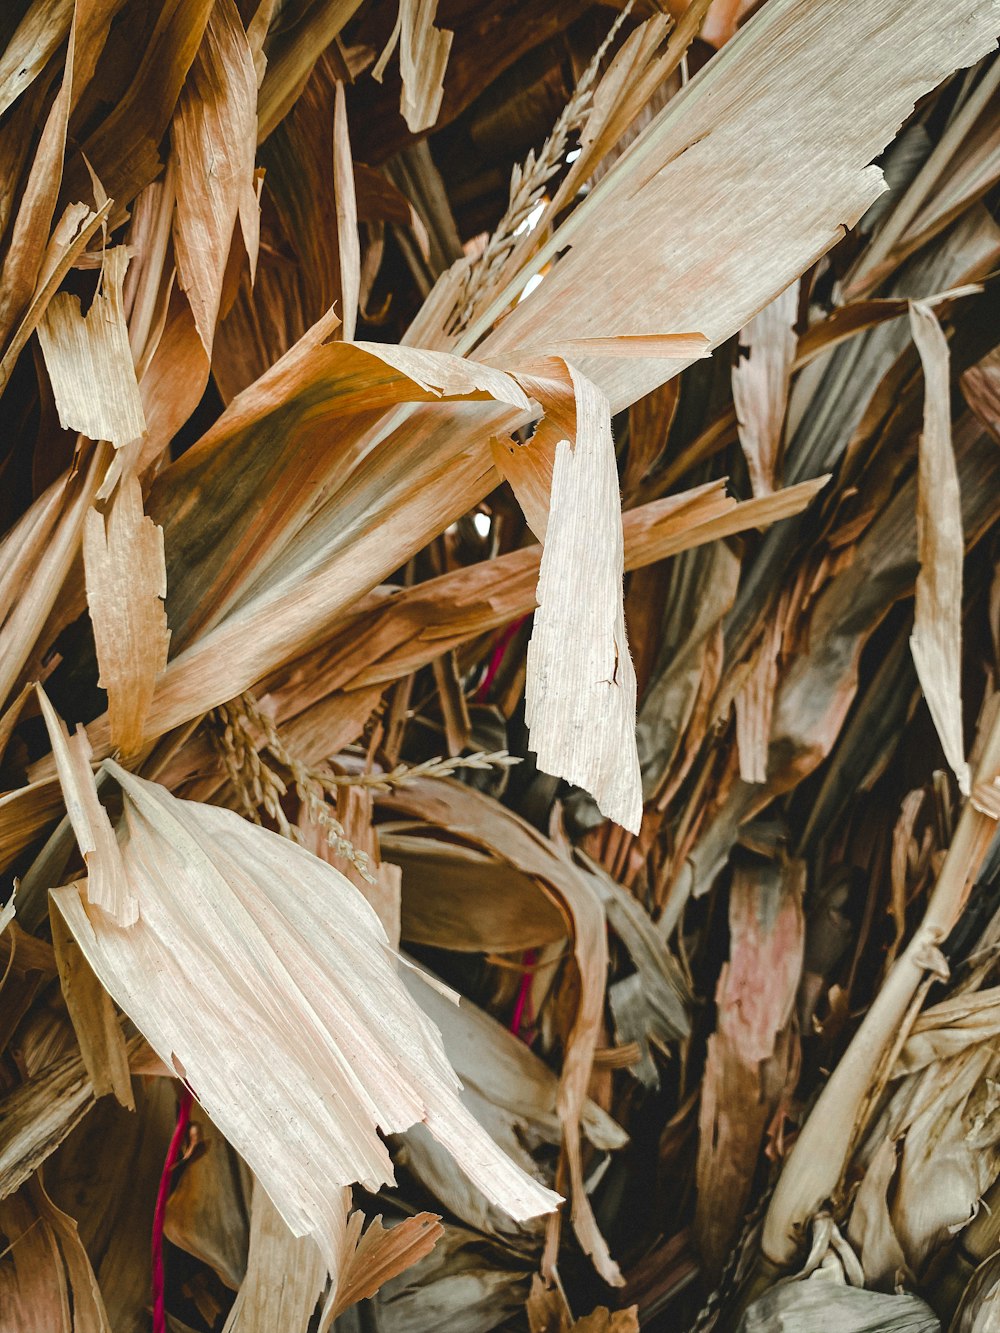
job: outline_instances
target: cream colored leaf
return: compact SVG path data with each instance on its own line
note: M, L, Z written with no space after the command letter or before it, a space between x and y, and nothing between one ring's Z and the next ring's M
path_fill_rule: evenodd
M914 628L910 643L920 683L946 757L964 794L968 794L970 781L962 730L961 671L962 576L965 546L957 472L952 445L948 345L936 317L928 306L914 301L910 306L911 330L923 364L925 383L924 418L919 450L917 535L920 570L916 583Z
M52 748L67 813L89 873L86 892L88 902L123 928L132 926L138 918L139 903L127 879L115 833L107 813L98 798L95 780L90 766L91 750L87 735L81 726L71 738L40 685L37 691Z
M54 392L60 424L96 440L109 440L118 449L143 436L146 427L123 311L122 289L128 258L124 245L106 251L100 287L85 317L78 298L64 291L53 296L38 327L38 336Z
M108 762L107 767L124 789L127 836L122 849L124 867L142 908L138 924L126 932L90 908L75 886L57 890L53 896L96 974L161 1057L187 1079L209 1116L249 1164L295 1236L313 1236L330 1270L335 1271L339 1230L336 1190L357 1180L373 1191L393 1178L391 1159L376 1130L393 1134L421 1121L499 1206L518 1219L552 1210L558 1198L515 1168L463 1108L438 1034L414 1005L396 974L395 958L376 915L355 887L337 871L286 839L245 821L231 811L184 801Z
M166 666L169 641L165 607L166 577L162 529L143 513L141 488L135 475L125 475L116 489L106 518L94 508L88 512L84 525L83 543L87 598L95 638L101 685L108 693L111 744L128 758L141 748L145 723L159 674Z

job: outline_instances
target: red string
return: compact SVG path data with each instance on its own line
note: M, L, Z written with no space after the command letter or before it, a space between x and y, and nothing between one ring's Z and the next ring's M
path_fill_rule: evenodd
M519 989L510 1025L510 1030L519 1037L526 1041L522 1031L523 1024L530 1024L532 1017L530 1009L530 991L532 976L531 970L537 960L537 950L529 949L524 953L523 962L525 969L522 975Z
M164 1282L163 1238L166 1207L174 1169L189 1125L193 1094L184 1086L180 1095L176 1124L168 1148L159 1184L152 1227L152 1282L153 1333L166 1333L166 1320Z
M522 616L507 626L501 635L492 654L485 676L475 696L477 702L484 702L491 686L501 666L506 650L514 636L524 623L528 616Z

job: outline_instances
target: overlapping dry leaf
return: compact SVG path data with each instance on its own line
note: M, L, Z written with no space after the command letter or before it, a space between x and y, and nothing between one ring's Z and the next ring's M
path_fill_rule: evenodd
M89 903L75 885L52 895L91 967L165 1062L189 1082L215 1123L245 1157L295 1236L312 1236L331 1270L336 1260L338 1215L332 1189L360 1181L373 1190L393 1177L391 1160L375 1129L392 1134L422 1121L501 1207L520 1218L549 1210L556 1199L507 1161L462 1107L437 1034L415 1008L398 980L380 922L353 885L310 853L226 810L178 801L163 789L108 765L126 795L126 834L119 853L122 871L137 901L138 918L124 928ZM312 1164L326 1162L325 1174L317 1179Z

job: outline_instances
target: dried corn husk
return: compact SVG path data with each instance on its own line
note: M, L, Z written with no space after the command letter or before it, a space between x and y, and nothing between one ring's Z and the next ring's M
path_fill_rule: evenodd
M499 1203L521 1218L547 1209L554 1197L511 1166L462 1109L436 1033L413 1008L395 975L380 923L353 885L307 852L227 811L178 802L162 789L109 765L126 795L126 836L120 852L122 870L137 900L138 916L132 926L119 927L71 886L52 895L90 965L165 1061L196 1088L206 1110L279 1201L292 1234L313 1237L332 1271L338 1246L328 1182L344 1186L358 1178L372 1189L392 1177L392 1166L373 1126L392 1133L424 1119ZM352 923L349 937L332 931L322 906L332 892ZM331 988L306 1002L289 978L302 970ZM283 973L288 977L284 1016L274 1006L257 1007ZM401 1067L389 1031L400 1023L409 1029L412 1046ZM194 1012L177 1011L177 997L190 990L196 975L199 1001ZM293 1131L282 1108L292 1089L303 1104ZM354 958L349 993L334 981L348 956ZM318 1181L308 1163L323 1158L329 1176ZM255 1014L253 1045L246 1042L245 1014ZM297 891L291 897L278 886L294 875ZM262 1067L275 1077L262 1084Z

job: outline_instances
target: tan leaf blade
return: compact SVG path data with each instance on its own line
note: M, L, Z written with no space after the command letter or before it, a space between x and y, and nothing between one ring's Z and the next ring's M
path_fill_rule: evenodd
M166 665L170 637L163 600L167 592L162 529L143 513L141 488L136 476L125 475L114 492L107 518L92 508L84 521L83 542L87 598L95 638L100 675L99 684L108 692L111 744L127 758L140 749L157 678Z
M335 98L333 160L341 291L342 300L343 338L349 342L354 339L360 298L361 260L353 161L350 142L344 85L338 81Z
M910 643L916 668L943 750L964 794L969 792L969 769L965 756L962 724L961 679L962 574L964 557L964 538L957 471L952 447L948 345L936 317L928 306L914 301L909 308L912 333L923 363L925 382L924 420L919 452L917 533L920 570L916 583L914 628Z

